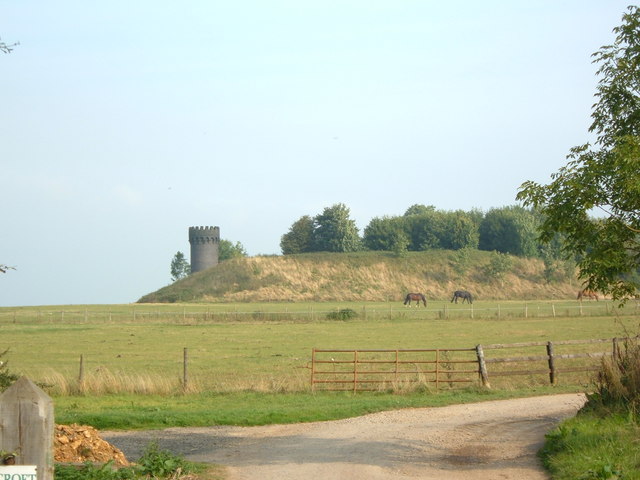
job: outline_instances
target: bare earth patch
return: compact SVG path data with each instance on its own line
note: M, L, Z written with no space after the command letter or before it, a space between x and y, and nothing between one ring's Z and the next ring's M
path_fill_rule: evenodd
M138 459L150 441L157 441L159 446L192 461L226 465L230 480L250 479L271 480L300 479L305 478L367 480L375 479L526 480L548 479L535 453L543 446L544 435L562 420L574 415L585 402L584 394L563 394L530 398L495 401L435 408L408 409L379 413L337 421L255 427L172 428L156 431L101 432L102 437L123 451L129 459Z

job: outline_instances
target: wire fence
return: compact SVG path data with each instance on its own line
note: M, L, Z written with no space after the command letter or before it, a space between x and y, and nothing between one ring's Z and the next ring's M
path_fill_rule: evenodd
M267 322L271 321L306 322L321 320L360 318L366 320L393 319L463 319L544 318L559 317L640 315L640 301L631 301L621 306L611 301L561 302L481 303L460 305L433 301L425 307L405 307L394 302L387 305L361 305L345 304L345 307L329 308L319 303L305 308L269 307L248 305L245 309L217 305L213 307L193 306L178 308L169 306L150 309L143 305L112 309L82 308L0 308L0 324L95 323L188 323Z

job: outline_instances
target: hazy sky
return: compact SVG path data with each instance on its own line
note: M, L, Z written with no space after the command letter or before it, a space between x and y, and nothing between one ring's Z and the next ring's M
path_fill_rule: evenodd
M301 215L315 216L336 203L346 204L361 233L373 217L400 215L412 204L433 205L442 210L481 209L514 205L518 188L526 179L548 183L551 174L564 165L570 148L590 140L588 129L597 78L590 54L610 42L628 3L614 0L468 1L393 0L145 1L60 1L0 0L0 37L5 43L21 42L11 54L0 54L0 263L17 267L0 277L0 306L132 302L170 282L170 261L178 250L189 256L188 226L219 225L222 238L243 244L250 255L280 254L279 239Z

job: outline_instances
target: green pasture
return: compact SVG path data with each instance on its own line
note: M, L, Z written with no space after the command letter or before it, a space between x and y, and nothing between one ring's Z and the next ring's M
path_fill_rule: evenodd
M635 304L619 309L610 302L585 302L580 312L578 302L512 302L492 303L476 302L471 306L442 301L417 310L393 303L373 303L158 305L106 305L0 308L0 348L11 372L25 375L44 386L56 402L56 421L63 423L86 423L101 428L155 428L174 425L259 424L342 418L385 409L435 405L568 391L584 391L590 388L587 374L573 380L562 376L558 385L551 388L543 376L537 380L524 376L493 382L490 392L473 385L451 391L436 391L429 384L410 391L386 391L356 395L330 392L312 393L310 383L311 349L421 349L472 348L479 344L539 342L618 337L637 333L640 316ZM347 320L330 320L328 314L349 308L359 315ZM189 389L184 391L185 363ZM530 353L525 350L507 355ZM79 382L81 364L83 383Z
M478 344L486 344L607 338L636 332L640 312L634 303L620 310L610 302L584 303L580 312L578 302L502 302L498 316L498 304L477 302L472 305L431 302L433 308L405 308L394 303L376 303L157 305L107 305L7 308L0 309L0 351L10 349L6 356L13 370L37 380L58 385L57 393L65 393L79 376L81 355L84 376L89 380L97 375L108 376L112 382L168 383L167 392L183 380L186 348L188 381L199 390L222 392L244 390L267 391L304 391L309 389L309 365L312 349L391 349L472 348ZM359 315L346 321L327 319L328 313L350 308Z

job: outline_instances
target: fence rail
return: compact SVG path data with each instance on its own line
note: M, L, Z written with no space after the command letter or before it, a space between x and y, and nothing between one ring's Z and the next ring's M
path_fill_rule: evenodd
M559 374L592 372L598 369L602 358L620 353L620 343L632 340L637 341L638 337L631 338L619 338L536 342L505 344L479 345L473 348L388 350L336 349L313 349L311 359L311 391L349 391L356 392L381 390L387 388L400 388L404 385L433 384L437 390L444 387L454 388L458 384L481 384L490 389L490 379L517 375L548 376L548 384L558 384ZM574 348L603 343L611 343L611 351L593 352L556 353L556 348ZM511 356L496 356L498 352L508 349L542 348L546 349L544 354Z

